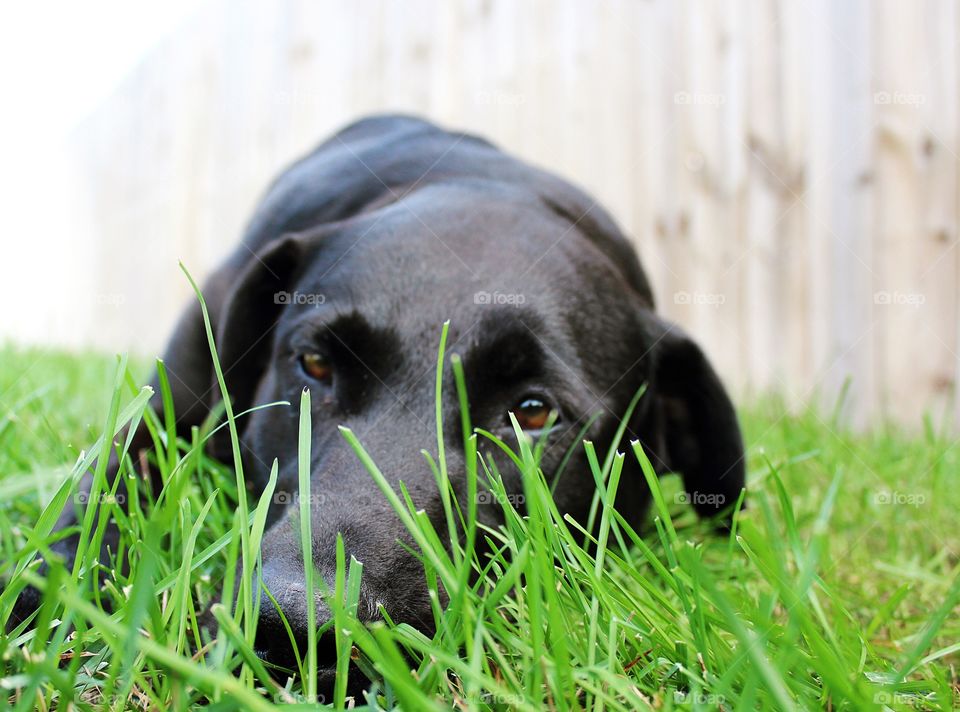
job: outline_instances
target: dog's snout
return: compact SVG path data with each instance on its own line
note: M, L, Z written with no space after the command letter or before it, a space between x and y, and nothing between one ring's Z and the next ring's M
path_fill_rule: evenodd
M333 590L333 581L321 577L319 572L315 573L313 599L309 596L301 562L286 560L281 562L265 562L261 575L263 588L260 597L259 614L255 647L260 657L276 665L293 670L297 669L297 657L303 660L307 650L310 606L314 608L314 624L317 630L317 661L320 668L332 668L336 665L334 635L332 630L324 630L333 615L325 599L325 592ZM378 615L377 609L372 603L375 598L363 583L356 617L363 622L372 622Z
M318 592L311 603L308 599L303 571L298 575L285 575L272 567L266 567L262 573L263 589L260 596L258 622L255 646L258 656L275 665L296 671L298 667L297 662L305 658L308 642L309 606L313 605L315 612L315 624L319 631L330 618L330 613ZM333 638L322 635L317 640L317 658L319 667L323 668L335 665L335 648Z
M327 594L336 589L338 548L343 547L346 562L360 562L360 585L355 616L361 623L372 623L388 616L392 621L409 623L426 632L434 629L433 611L421 561L400 544L412 545L411 539L386 498L370 482L369 474L345 446L327 451L321 462L314 463L309 500L297 495L293 480L285 483L283 498L275 497L271 523L261 543L262 567L260 574L264 590L260 597L256 650L263 659L293 671L307 652L311 606L315 614L312 619L317 631L317 659L319 668L330 670L336 666L335 638L330 621L333 614ZM405 482L415 503L435 521L442 520L442 503L431 474L416 454L374 449L372 456L383 462L392 479ZM311 562L315 572L312 598L308 593L305 572L302 527L304 515L310 518Z

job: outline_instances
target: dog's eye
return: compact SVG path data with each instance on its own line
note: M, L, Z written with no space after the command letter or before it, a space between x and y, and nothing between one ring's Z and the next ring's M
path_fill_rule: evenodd
M325 383L329 383L332 379L333 369L327 360L319 354L315 353L307 353L300 357L301 366L304 372L312 379Z
M519 424L523 430L540 430L547 424L551 411L550 406L540 398L534 397L523 398L512 410Z

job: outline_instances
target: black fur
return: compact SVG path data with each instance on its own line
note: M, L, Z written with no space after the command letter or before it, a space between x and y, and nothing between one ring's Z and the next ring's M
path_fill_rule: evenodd
M336 430L341 423L353 428L391 482L404 480L417 504L440 526L442 511L433 476L419 451L434 439L434 370L441 324L450 319L448 349L464 358L473 423L512 439L506 413L530 393L556 406L561 416L542 465L549 474L572 445L578 450L556 493L557 507L583 521L594 487L575 435L592 414L600 413L586 436L604 448L631 399L644 382L648 387L626 435L642 442L659 471L678 470L702 515L732 506L744 485L743 451L734 409L702 352L687 336L655 315L652 293L632 247L603 209L575 186L508 156L482 139L446 131L416 118L382 115L350 125L284 172L268 190L233 256L207 281L204 290L235 411L276 399L298 404L302 388L311 388L313 404L313 525L316 566L332 582L336 535L342 534L349 554L364 562L363 616L376 619L381 603L393 618L429 630L432 618L422 570L396 541L409 541L398 519ZM165 356L182 433L201 422L219 398L199 309L192 305L178 324ZM279 493L296 493L297 407L264 409L242 420L242 448L247 479L262 488L274 458L280 459ZM289 507L276 505L263 545L264 578L300 637L305 638L306 615L299 536ZM448 462L458 494L465 496L458 410L452 379L448 374L444 401ZM632 455L620 486L618 507L631 522L640 521L650 494ZM285 659L285 636L271 602L263 600L259 642L266 656ZM305 351L323 352L335 368L330 387L310 380L297 360ZM281 292L322 296L323 304L282 304L274 296ZM523 491L516 473L499 454L491 452L512 491ZM494 524L495 505L480 505L480 517ZM229 458L228 442L218 441L219 455ZM150 445L140 433L135 447Z

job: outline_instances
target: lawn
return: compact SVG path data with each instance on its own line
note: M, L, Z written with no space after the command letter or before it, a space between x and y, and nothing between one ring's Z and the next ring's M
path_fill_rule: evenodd
M634 533L607 504L617 486L622 458L597 451L592 475L599 481L595 528L568 521L552 508L545 480L536 468L536 444L506 442L526 475L526 513L502 497L506 524L499 530L478 530L468 512L449 511L459 544L450 550L448 529L435 532L395 493L392 501L415 535L434 591L441 583L451 596L447 608L435 607L436 635L431 639L404 625L363 627L351 616L362 565L344 560L328 599L335 614L338 665L344 671L352 659L374 682L357 706L411 709L862 709L953 709L960 703L960 541L958 537L960 446L928 422L911 432L882 427L852 434L815 409L789 415L773 397L740 409L749 455L749 498L731 534L717 534L694 516L674 475L659 480L647 530ZM104 495L82 520L82 538L90 544L72 571L56 564L42 578L27 563L51 542L52 517L74 502L70 484L88 466L104 484L98 462L105 431L115 432L144 413L145 395L138 391L149 367L95 354L77 355L9 347L0 349L0 566L0 631L6 629L15 592L29 582L46 590L34 624L0 632L0 703L22 709L176 709L199 705L219 709L270 709L282 705L313 706L314 656L304 655L298 672L266 668L251 649L256 598L241 583L236 601L216 598L240 560L254 567L264 516L257 496L238 490L235 471L202 456L202 431L187 442L169 438L163 420L152 420L167 491L158 498L132 478L129 512ZM111 572L102 587L91 586L103 522L110 515L122 517L124 534L118 554L130 562L128 573ZM467 478L498 491L494 475L480 462ZM352 704L342 683L321 700L340 708ZM476 557L471 543L489 537L495 556ZM620 443L623 458L639 457L629 442ZM369 463L372 486L379 486L375 463ZM437 456L437 442L419 444Z

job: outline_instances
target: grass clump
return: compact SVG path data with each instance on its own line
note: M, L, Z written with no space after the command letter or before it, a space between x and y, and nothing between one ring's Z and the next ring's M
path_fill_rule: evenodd
M507 495L495 467L478 454L478 433L462 408L468 503L464 512L452 495L444 451L439 408L436 441L426 454L444 499L444 525L435 530L404 489L394 491L352 431L342 433L409 531L433 595L436 632L431 638L404 624L361 625L355 615L363 564L346 558L340 541L336 578L327 595L340 672L355 664L372 680L365 699L348 699L345 674L326 699L317 694L312 651L303 650L297 671L272 669L256 657L253 646L260 590L256 575L234 581L238 565L255 573L277 466L264 493L248 503L242 473L211 460L202 451L215 422L177 439L170 411L155 417L126 361L5 347L0 353L0 626L0 702L19 709L177 709L192 707L268 710L282 706L441 709L952 709L958 700L960 565L956 535L958 451L952 438L927 426L919 437L886 428L853 435L811 410L791 415L775 400L760 401L742 414L750 460L750 507L739 515L730 535L715 535L687 506L677 477L655 478L640 448L624 441L601 453L585 442L596 493L596 527L573 521L556 510L534 444L517 428L513 442L498 442L523 472L524 507ZM655 498L649 530L637 533L611 506L626 458L639 458ZM63 507L79 507L81 553L71 570L55 562L42 577L36 571L36 554L47 554L59 535L51 528ZM151 456L164 484L154 493L127 449L124 427L145 420L156 444ZM14 595L27 583L43 590L43 604L31 624L9 627ZM492 529L476 523L477 494L488 490L504 512L504 526ZM300 489L309 494L309 393L304 392L301 411ZM103 472L110 448L121 456L128 500L123 507ZM111 518L121 523L119 541L110 561L100 561L100 543ZM82 474L93 472L92 495L80 503L74 492ZM467 395L456 355L450 356L462 404ZM303 516L305 555L309 561L309 517ZM234 431L237 414L228 413L225 427ZM93 413L102 413L99 426L86 425Z

